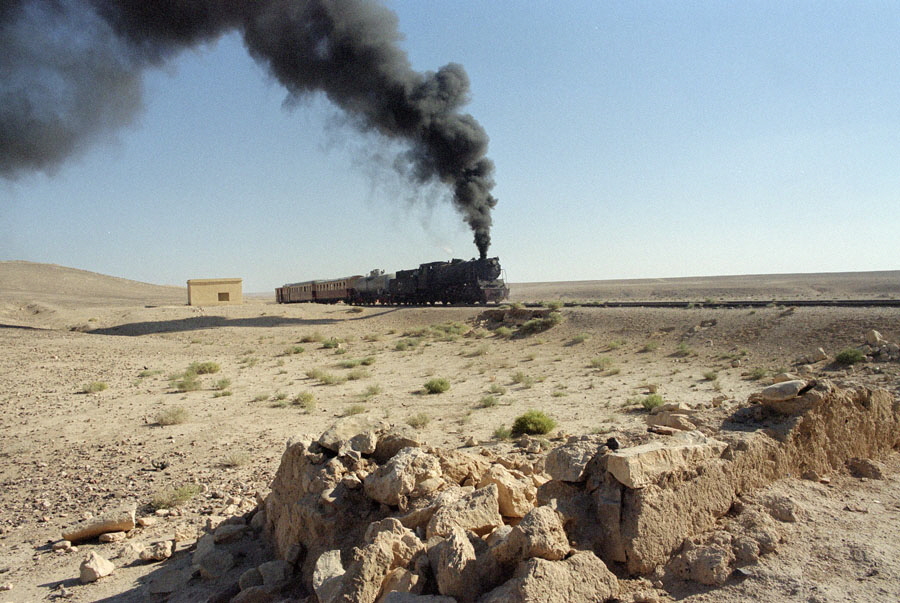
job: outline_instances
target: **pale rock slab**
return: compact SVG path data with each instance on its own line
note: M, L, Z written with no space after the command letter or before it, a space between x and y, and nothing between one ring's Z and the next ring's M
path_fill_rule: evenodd
M135 528L135 520L136 504L131 504L104 513L98 516L80 522L62 533L63 538L74 543L90 539L109 532L126 532Z
M499 511L498 488L496 484L490 484L471 493L454 502L441 507L435 512L428 524L426 530L427 537L438 536L449 537L454 527L459 527L473 532L480 536L487 534L504 523Z
M536 558L520 563L512 579L488 593L480 599L478 603L527 603L539 601L543 603L559 603L607 601L618 593L618 582L615 576L592 551L580 551L563 561L549 561Z
M664 441L654 441L638 446L621 449L608 455L607 469L619 482L631 489L642 488L653 483L662 475L673 471L687 469L707 459L720 456L728 444L704 436L698 432L681 432Z
M536 488L531 480L526 481L524 476L519 477L511 471L495 464L482 477L477 487L481 488L494 483L498 489L498 502L500 514L506 517L524 517L534 506L536 495Z

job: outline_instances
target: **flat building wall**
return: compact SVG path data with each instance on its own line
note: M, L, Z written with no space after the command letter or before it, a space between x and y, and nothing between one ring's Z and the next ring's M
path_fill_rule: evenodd
M223 278L221 279L192 279L187 281L188 293L188 304L192 306L231 305L238 305L243 303L242 292L242 278Z

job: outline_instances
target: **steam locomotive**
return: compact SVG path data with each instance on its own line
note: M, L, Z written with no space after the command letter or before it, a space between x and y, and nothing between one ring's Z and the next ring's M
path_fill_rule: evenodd
M460 259L422 264L417 268L386 274L380 270L374 270L367 276L358 275L336 279L310 281L288 284L276 289L276 299L278 303L312 302L323 303L343 302L356 305L383 304L402 305L449 304L460 303L471 304L499 302L508 298L509 290L503 279L499 258L477 258L466 262Z

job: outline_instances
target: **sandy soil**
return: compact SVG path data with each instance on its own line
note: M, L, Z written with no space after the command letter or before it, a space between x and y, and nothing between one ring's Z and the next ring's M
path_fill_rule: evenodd
M123 502L136 502L141 516L152 514L149 504L161 491L194 482L204 490L154 527L134 530L132 537L148 543L178 531L200 533L208 517L248 509L266 492L288 438L299 433L318 434L340 417L357 411L398 423L418 418L425 441L457 448L473 437L484 446L503 446L492 435L527 409L543 409L559 421L554 437L642 425L642 412L635 400L652 383L666 399L702 408L718 396L741 400L762 387L767 375L793 367L798 358L821 346L830 354L861 343L867 330L877 328L889 341L900 341L900 310L766 307L759 310L563 309L564 322L548 331L526 338L501 338L477 328L478 308L349 308L344 306L282 305L255 299L239 307L185 307L185 289L143 284L65 268L22 262L0 262L0 457L0 583L13 585L0 602L52 600L65 591L73 601L140 601L148 598L143 583L162 565L133 563L92 585L78 584L78 566L88 550L113 558L123 545L88 543L74 553L56 553L49 546L75 520ZM888 600L900 598L900 458L888 456L889 479L863 481L839 473L826 485L787 478L771 487L797 500L806 512L778 553L765 559L760 574L712 591L691 584L669 585L675 598L695 600ZM900 295L900 272L814 278L734 277L705 285L702 279L666 280L662 297L699 298L774 297L768 284L778 281L781 299L810 297L893 298ZM603 290L638 299L654 289L652 283L615 282L515 285L512 293L517 300L603 298ZM886 388L900 396L897 363L857 365L842 369L824 361L811 367L815 374ZM196 362L215 362L221 370L200 377L197 391L179 392L175 377ZM436 377L448 378L452 388L439 396L424 393L424 382ZM161 413L182 408L186 421L160 426ZM467 335L448 335L430 326L464 324ZM316 368L336 378L330 386L307 375ZM307 391L315 401L308 408L293 402ZM94 381L108 386L98 393L82 393ZM191 597L215 586L197 584ZM335 348L324 345L332 337L342 342Z

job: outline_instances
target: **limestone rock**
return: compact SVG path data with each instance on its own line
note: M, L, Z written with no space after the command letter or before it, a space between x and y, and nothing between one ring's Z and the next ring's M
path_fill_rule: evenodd
M777 384L789 381L799 380L797 376L790 373L784 372L776 375L772 378L773 384Z
M139 556L141 560L149 562L156 561L161 561L167 559L173 555L173 542L168 540L166 541L158 542L151 545L142 550Z
M350 563L340 581L340 587L335 595L335 601L351 601L361 603L374 603L381 590L382 584L392 568L394 555L388 540L376 538L375 542L360 548L353 548Z
M371 421L357 417L349 417L337 422L327 429L320 437L318 441L319 445L342 455L351 450L366 455L374 453L377 445L378 437Z
M102 534L98 537L98 541L102 543L112 543L121 542L126 539L126 532L110 532Z
M457 600L453 597L437 595L423 595L404 592L390 592L378 603L457 603Z
M402 498L412 493L420 483L428 479L439 477L442 473L438 459L419 448L403 448L385 464L381 466L365 478L364 485L365 494L370 498L387 505L398 505Z
M803 389L808 385L805 380L794 379L796 380L782 381L774 384L762 390L759 395L760 399L765 402L777 402L789 400L798 396Z
M420 594L422 589L423 583L420 576L404 568L397 567L390 571L382 584L382 591L376 603L384 603L390 593L397 592L416 594Z
M579 551L566 560L553 562L542 559L531 559L520 564L512 579L488 593L480 599L478 603L523 603L540 601L544 603L559 603L605 601L615 596L618 592L618 581L602 561L589 551Z
M537 557L551 561L561 560L567 555L571 548L558 513L548 505L535 508L526 515L492 551L498 562L504 565L513 566L524 560Z
M63 538L74 543L90 539L109 532L129 531L135 528L135 520L136 504L130 504L107 512L83 521L73 526L62 534Z
M656 481L659 476L672 471L687 469L707 459L720 456L727 446L725 443L704 436L698 432L682 432L664 441L654 441L638 446L621 449L608 455L607 469L619 482L631 489L642 488Z
M584 481L584 470L590 460L599 450L598 443L589 440L571 443L555 448L548 453L545 460L545 471L555 480L571 482L579 482Z
M313 589L320 603L329 603L335 601L341 586L341 579L345 572L341 562L340 550L331 550L321 554L316 562L312 580Z
M257 570L261 576L264 585L268 587L278 587L284 584L290 579L292 572L292 568L286 561L280 560L273 560L262 564L257 567Z
M111 574L115 569L115 565L97 553L92 551L86 559L80 564L80 581L84 584L96 581L100 578Z
M662 411L646 416L647 426L667 428L680 431L694 431L697 427L688 417L686 413L679 411Z
M218 578L224 574L234 566L234 557L227 551L214 548L200 558L198 563L201 576L206 579L212 580Z
M884 473L880 464L870 459L854 457L847 461L847 468L854 477L884 480Z
M721 585L725 583L732 572L731 564L735 558L730 546L724 546L719 544L695 545L689 541L685 545L685 549L676 560L677 572L682 578L690 579L705 585Z
M820 347L813 353L811 358L813 362L820 362L828 360L829 358L828 354L824 350L824 349Z
M431 547L428 551L429 560L437 582L439 592L443 595L449 595L460 600L471 601L479 589L474 576L474 572L476 556L474 549L464 530L458 527L454 527L451 532L450 537Z
M214 543L225 543L239 540L243 535L249 531L249 527L245 525L233 524L221 524L215 529L214 536Z
M396 518L387 518L381 521L370 524L364 538L367 543L373 543L380 540L388 544L393 554L392 567L403 567L409 564L415 555L424 549L424 543L417 537L413 531L407 528Z
M428 538L436 535L446 537L452 533L453 527L460 527L480 535L487 534L503 523L502 518L499 512L498 489L497 484L490 484L471 493L452 503L443 506L436 511L427 525L426 533Z
M176 592L184 588L190 580L192 573L191 568L167 568L154 572L147 588L151 594L168 594Z
M871 346L877 346L883 344L884 340L880 332L876 330L872 329L866 333L866 343Z
M498 465L493 465L483 476L477 487L481 488L494 483L498 489L498 502L500 514L506 517L524 517L534 506L536 495L536 488L531 480L525 481L525 476L518 477L512 472Z

